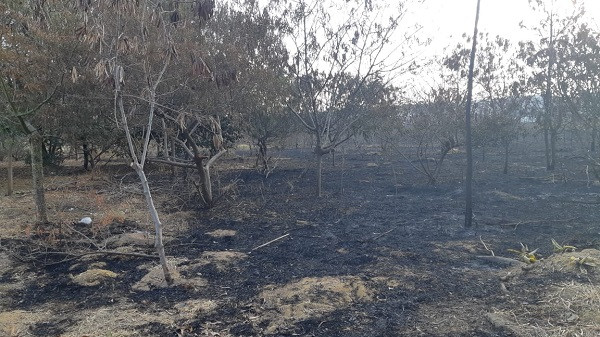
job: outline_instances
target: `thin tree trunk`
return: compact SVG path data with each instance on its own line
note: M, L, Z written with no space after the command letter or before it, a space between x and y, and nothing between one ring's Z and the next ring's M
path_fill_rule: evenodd
M142 185L147 207L154 224L155 230L155 248L158 253L161 266L162 266L164 277L167 284L171 284L173 281L167 264L163 241L162 226L158 213L155 207L146 176L144 171L140 164L134 163L132 166L136 172Z
M478 0L477 3L476 15L474 27L473 41L470 58L468 82L468 86L465 121L466 127L466 137L465 141L467 156L467 163L465 185L465 197L466 201L465 214L465 227L471 227L473 218L472 199L473 162L472 146L471 123L472 95L473 87L474 67L477 42L478 26L480 7L480 0Z
M544 135L543 133L544 138L545 150L546 168L547 170L551 170L551 163L550 144L548 127L545 123L544 128ZM546 122L547 121L543 122L546 123Z
M205 203L208 207L212 207L214 202L212 190L212 184L210 176L210 167L203 166L200 171L200 178L202 198L203 198Z
M331 153L332 155L332 166L334 167L336 166L335 161L335 149L332 149Z
M486 149L485 145L483 146L482 147L482 162L485 162L486 158Z
M34 199L37 211L37 223L49 223L46 208L45 195L43 179L43 155L42 148L43 136L36 130L29 135L29 145L31 158L32 176L34 195Z
M509 154L509 150L510 144L507 140L504 144L504 161L503 174L507 174L508 172Z
M322 174L323 158L323 154L319 153L317 155L317 196L320 197L322 196Z
M120 79L124 69L120 66L115 66L115 107L120 115L123 129L125 132L129 151L132 158L131 165L138 175L143 188L147 206L155 227L155 247L159 256L161 266L162 266L164 278L168 285L173 283L173 279L168 268L165 255L162 234L162 225L153 201L146 176L143 169L146 158L148 143L148 137L143 144L142 158L138 159L131 134L128 126L128 122L123 103ZM155 91L151 91L151 96L148 133L150 132L151 124L154 112L154 103ZM163 69L157 81L160 81L168 62L163 67Z
M89 170L90 159L91 155L89 147L90 146L86 143L85 142L82 146L83 152L83 166L86 171Z
M550 161L550 166L547 168L550 170L554 170L556 166L556 143L558 135L556 130L551 130L550 135L550 154L551 152Z
M548 171L554 170L554 152L555 142L554 135L555 129L552 125L552 90L552 68L554 64L554 45L553 22L553 15L551 12L550 19L550 25L549 27L550 31L549 42L549 55L547 71L546 85L546 89L544 101L545 125L544 124L545 132L546 158ZM548 144L548 137L550 137L550 144Z
M14 189L14 182L13 165L14 167L13 155L14 151L15 143L13 139L8 140L8 150L7 157L8 155L7 170L7 191L6 195L10 197L13 193Z
M262 164L262 172L267 174L268 170L268 165L267 150L268 152L267 144L265 139L259 139L257 142L258 149L257 166Z
M596 147L597 133L597 129L595 125L592 130L592 138L590 147L590 151L593 153L597 152L596 151Z

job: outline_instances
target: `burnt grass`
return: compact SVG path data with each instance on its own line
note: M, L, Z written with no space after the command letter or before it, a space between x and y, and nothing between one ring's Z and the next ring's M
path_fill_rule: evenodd
M444 307L449 312L464 316L470 327L460 334L445 332L443 328L421 335L444 336L510 336L510 332L498 330L480 315L491 307L508 309L511 305L500 291L496 266L480 263L474 256L488 254L480 239L499 255L510 257L509 248L518 249L522 243L546 256L552 253L551 239L583 248L598 248L600 187L587 181L585 159L572 150L572 144L563 143L555 172L545 171L543 149L531 140L515 145L511 155L509 174L502 175L502 155L497 149L488 149L484 161L480 150L476 150L474 193L475 227L463 228L465 155L461 152L448 155L437 184L432 185L398 154L384 154L376 147L348 148L337 152L334 167L331 157L326 157L323 180L324 196L315 198L315 179L311 152L306 149L283 150L273 154L279 158L277 168L266 178L253 169L227 169L227 159L220 164L216 178L224 184L236 180L236 188L212 209L199 209L189 232L181 233L166 246L167 255L195 260L202 252L230 250L248 253L248 257L231 268L220 270L210 263L185 272L205 277L211 286L195 291L179 286L142 292L131 291L130 287L145 274L136 268L148 260L122 257L96 257L108 264L106 268L124 276L95 287L83 287L70 282L69 275L81 271L74 261L49 265L41 262L30 267L37 275L23 291L13 295L8 302L11 310L27 310L44 303L51 303L62 313L75 312L84 308L110 307L124 298L147 311L171 310L177 302L199 297L218 300L220 306L212 313L186 325L199 335L206 322L214 329L235 336L259 336L262 332L247 319L253 302L266 284L284 284L306 277L355 275L367 281L378 276L394 277L398 265L410 270L414 289L379 285L375 301L353 304L325 316L298 322L292 328L282 329L279 335L320 336L410 336L422 334L416 327L437 319L424 317L423 307ZM59 336L76 321L64 319L35 325L29 333L39 336ZM156 323L141 326L140 334L148 336L177 336L177 328ZM204 234L217 229L230 229L238 232L234 237L216 238ZM286 233L287 237L257 249L253 249ZM150 172L150 182L164 173ZM453 303L463 303L466 307L453 307Z

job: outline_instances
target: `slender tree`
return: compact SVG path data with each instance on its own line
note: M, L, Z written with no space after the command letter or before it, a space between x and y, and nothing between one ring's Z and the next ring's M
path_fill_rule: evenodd
M472 140L471 131L471 113L472 101L473 83L475 60L477 41L478 27L480 8L480 0L477 0L476 16L475 20L472 47L470 57L467 96L465 122L465 143L467 155L467 161L465 185L465 199L466 203L465 214L465 227L471 227L473 219L472 192L473 170Z

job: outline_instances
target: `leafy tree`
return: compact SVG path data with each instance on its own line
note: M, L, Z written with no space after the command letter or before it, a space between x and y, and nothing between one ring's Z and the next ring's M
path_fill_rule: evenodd
M62 84L70 62L70 53L77 44L63 34L68 29L69 17L63 16L61 4L57 4L56 11L46 11L45 2L34 1L26 4L15 2L0 5L0 58L2 62L0 68L0 97L3 107L0 111L3 127L22 134L28 138L32 170L32 178L38 222L48 222L43 183L43 126L36 121L37 116L53 109L52 103L56 93Z

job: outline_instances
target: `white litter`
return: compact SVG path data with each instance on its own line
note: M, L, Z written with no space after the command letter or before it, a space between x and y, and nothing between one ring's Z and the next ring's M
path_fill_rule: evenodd
M92 223L92 219L89 217L86 217L82 218L79 222L79 223L87 225L91 225Z

